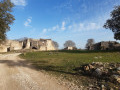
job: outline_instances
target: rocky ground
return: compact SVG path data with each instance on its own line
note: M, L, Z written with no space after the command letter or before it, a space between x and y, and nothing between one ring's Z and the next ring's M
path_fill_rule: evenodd
M93 90L93 89L98 90L120 90L120 63L107 63L97 62L93 62L93 63L81 66L78 71L78 73L82 73L82 74L87 76L90 77L94 78L98 81L96 82L93 84L92 84L87 88L91 89L90 88Z

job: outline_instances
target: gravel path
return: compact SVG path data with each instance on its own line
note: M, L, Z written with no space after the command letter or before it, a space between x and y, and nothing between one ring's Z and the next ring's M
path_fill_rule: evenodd
M62 86L58 84L57 85L57 80L53 78L49 77L51 76L46 75L43 73L34 69L29 65L27 63L23 63L26 62L18 57L18 55L21 53L14 53L12 54L0 54L0 90L68 90L68 88L64 86Z

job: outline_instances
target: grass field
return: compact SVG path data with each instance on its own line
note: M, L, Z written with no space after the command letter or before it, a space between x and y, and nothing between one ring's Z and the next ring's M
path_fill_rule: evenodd
M85 81L86 77L82 77L82 79L80 77L82 75L78 75L77 71L75 69L79 67L84 64L95 62L120 62L120 53L116 51L117 52L110 51L112 52L98 51L56 51L52 52L31 52L23 54L21 54L21 57L26 59L27 60L28 60L36 67L40 70L44 70L55 75L62 75L69 80L72 80L74 78L75 82L77 79L80 84L79 80L80 79L81 80L84 79L84 83L87 84ZM79 79L78 78L79 76Z

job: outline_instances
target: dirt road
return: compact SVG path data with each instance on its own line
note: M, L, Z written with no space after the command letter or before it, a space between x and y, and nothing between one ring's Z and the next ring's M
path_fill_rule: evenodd
M13 54L0 54L0 90L69 90L64 86L58 85L56 80L52 78L51 78L47 75L46 75L43 73L34 69L29 65L23 62L26 62L18 57L18 55L21 53L15 53Z

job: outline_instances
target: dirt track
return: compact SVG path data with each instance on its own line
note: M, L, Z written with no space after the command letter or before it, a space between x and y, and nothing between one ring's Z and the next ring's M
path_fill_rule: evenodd
M34 69L29 65L24 63L25 61L19 58L18 55L21 53L16 53L12 54L0 54L0 90L69 90L65 87L60 85L58 85L56 80L52 78L51 78L47 75L43 74L43 73Z

